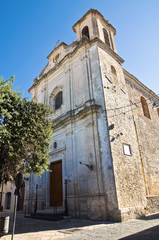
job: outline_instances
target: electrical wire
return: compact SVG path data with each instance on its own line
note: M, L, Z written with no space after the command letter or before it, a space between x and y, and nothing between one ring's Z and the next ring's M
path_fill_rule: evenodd
M140 100L139 102L133 103L129 105L125 106L123 106L120 108L109 109L106 111L114 110L115 111L121 109L125 107L126 108L127 107L131 107L129 110L115 114L111 116L108 115L109 118L117 116L123 114L125 115L125 113L135 110L138 108L142 107L140 106L136 106L136 105L140 103L141 104ZM152 104L152 103L151 101L148 105L147 103L148 106ZM132 107L132 106L135 106L134 110Z
M109 109L107 109L107 111L116 110L128 107L131 107L132 105L136 105L142 102L139 101L128 105L126 105L121 107ZM145 99L150 100L148 98ZM156 95L159 96L159 94ZM151 101L150 104L152 103Z

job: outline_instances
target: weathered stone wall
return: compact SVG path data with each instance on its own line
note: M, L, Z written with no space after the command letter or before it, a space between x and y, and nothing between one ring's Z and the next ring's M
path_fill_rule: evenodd
M107 201L108 217L111 218L115 218L114 214L114 210L118 208L117 205L117 199L115 185L114 180L114 176L112 162L110 149L109 138L108 130L107 125L107 121L105 109L105 104L103 90L102 78L101 75L100 64L98 56L98 50L97 45L95 45L90 49L89 50L90 66L91 72L90 76L92 84L92 94L95 101L100 107L101 105L101 110L97 115L97 120L99 144L99 163L101 166L102 181L105 195Z
M139 82L137 85L137 80L129 75L125 73L126 77L126 81L128 89L130 99L133 105L133 112L137 130L139 145L140 145L141 155L143 163L143 169L146 182L147 192L147 196L159 196L159 117L156 109L153 109L152 105L154 102L159 104L159 100L157 96L152 92L141 84ZM144 116L143 110L141 104L140 97L143 96L147 102L150 114L150 119Z
M116 188L118 201L118 208L120 211L119 215L131 215L130 213L144 208L146 205L145 189L144 180L142 172L141 162L140 157L134 123L129 98L127 86L126 87L123 71L121 65L109 54L102 48L98 48L101 70L105 100L106 107L108 120L108 126L113 124L114 128L109 131L110 142L111 146L112 157L115 179ZM123 148L123 144L127 144L131 146L132 155L130 156L124 155ZM111 65L116 69L116 77L115 79L111 71Z
M147 196L147 201L146 214L150 214L159 212L159 196Z

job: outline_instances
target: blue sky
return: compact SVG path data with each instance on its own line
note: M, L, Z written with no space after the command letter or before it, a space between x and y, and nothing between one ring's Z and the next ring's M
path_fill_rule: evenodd
M158 77L159 63L159 0L108 0L82 0L78 1L74 0L63 0L59 1L49 0L0 0L0 74L6 78L15 75L15 82L14 86L19 88L19 92L24 90L24 97L32 98L27 91L32 84L34 79L42 70L48 62L47 57L49 53L53 50L58 40L63 41L68 44L76 40L76 36L71 27L91 8L97 9L117 30L117 34L115 38L118 54L126 61L122 66L157 94L159 94L159 81Z

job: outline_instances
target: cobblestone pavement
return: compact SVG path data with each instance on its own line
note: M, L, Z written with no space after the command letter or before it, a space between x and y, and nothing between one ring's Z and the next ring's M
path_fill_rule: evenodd
M89 220L69 219L53 222L26 218L21 214L17 214L16 229L14 237L14 240L55 240L59 239L74 240L99 240L97 239L104 240L136 240L159 240L159 214L152 215L141 219L131 220L127 222L121 223L94 221ZM9 234L2 237L1 240L10 240L11 238L12 217L11 216L10 226L10 230Z

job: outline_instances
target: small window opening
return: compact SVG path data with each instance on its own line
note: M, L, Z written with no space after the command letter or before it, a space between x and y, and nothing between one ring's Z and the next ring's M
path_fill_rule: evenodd
M82 37L87 37L89 40L89 31L88 26L85 26L82 30Z
M144 97L142 95L140 99L142 107L145 118L146 117L150 119L151 119L149 110L148 105Z
M113 75L117 76L115 68L112 66L111 65L111 70L112 74L115 74Z
M54 142L54 149L58 148L57 147L57 142Z
M55 110L59 109L61 107L62 103L62 91L58 93L55 98Z
M104 39L106 44L110 47L110 44L108 32L104 29L103 28Z
M10 209L11 201L11 192L7 192L6 194L5 201L5 209Z

